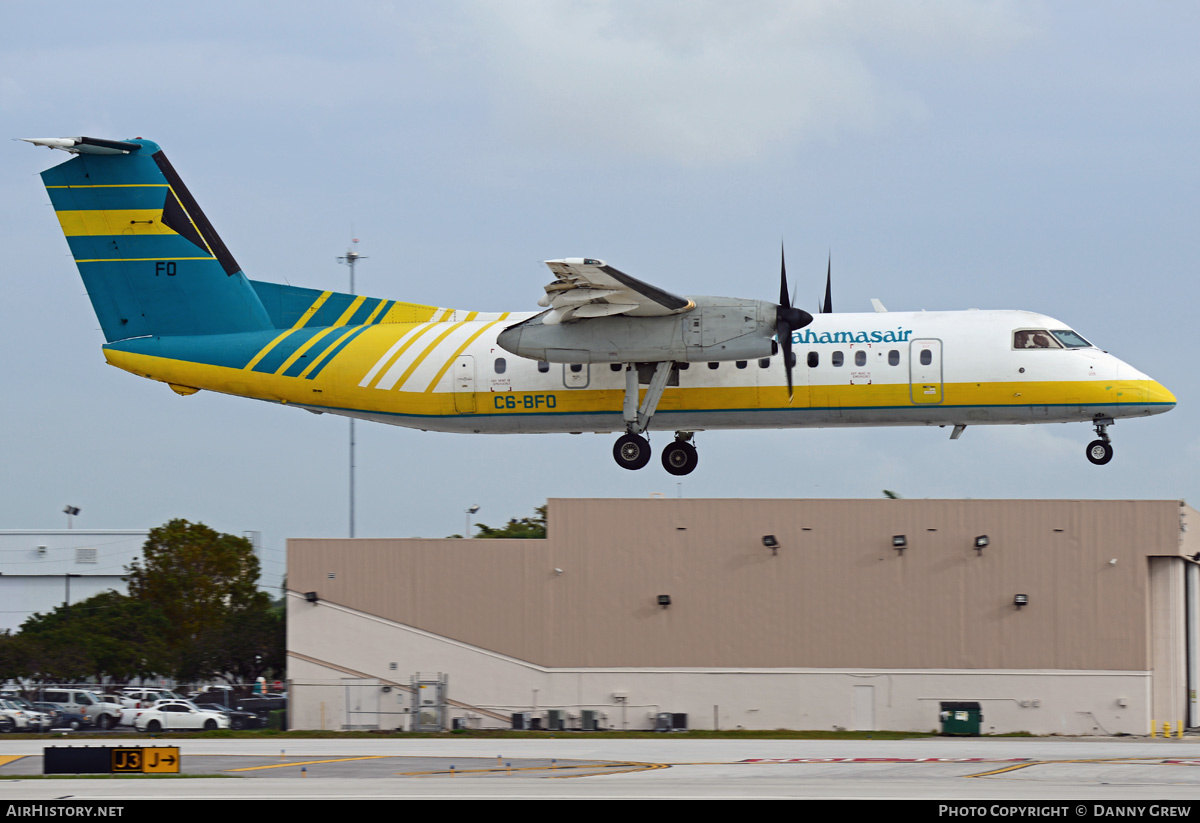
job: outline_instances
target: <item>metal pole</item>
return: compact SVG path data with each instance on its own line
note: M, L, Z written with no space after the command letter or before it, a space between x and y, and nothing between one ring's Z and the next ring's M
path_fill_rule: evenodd
M349 538L355 538L355 418L351 417L349 423ZM338 261L349 267L349 294L353 296L355 292L355 267L358 260L366 258L356 252L352 246L343 257L339 257ZM358 238L352 238L352 243L357 244Z

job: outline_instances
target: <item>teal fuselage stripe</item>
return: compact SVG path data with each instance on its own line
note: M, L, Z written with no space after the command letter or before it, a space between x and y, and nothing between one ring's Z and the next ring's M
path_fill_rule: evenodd
M181 235L175 234L145 234L141 235L83 235L67 237L68 244L76 261L117 259L147 262L153 267L155 261L175 260L202 257L215 260L207 249L196 245ZM167 276L164 271L158 270L159 276ZM223 277L226 273L218 266Z
M318 327L306 327L294 331L281 341L254 366L253 371L261 373L274 373L303 345L325 329ZM306 364L310 361L311 354L307 353L297 361Z
M334 325L356 298L352 295L341 293L332 293L308 321L307 326L327 327Z
M377 298L367 298L351 316L346 325L351 326L360 325L364 323L378 305L384 301Z
M279 330L237 334L153 337L126 340L108 344L103 348L187 362L218 366L235 369L243 369L256 354L278 336Z
M164 183L160 186L136 186L132 187L116 186L109 188L95 188L75 187L64 189L51 188L47 190L55 211L131 210L138 209L163 209L169 187Z
M108 186L161 185L167 182L151 155L80 155L41 173L45 186L78 186L85 187ZM81 159L87 159L83 164L72 161Z
M334 347L327 349L325 353L318 359L318 365L307 375L307 379L315 379L336 356L358 336L364 332L370 326L362 326L355 331ZM337 335L333 338L336 342Z

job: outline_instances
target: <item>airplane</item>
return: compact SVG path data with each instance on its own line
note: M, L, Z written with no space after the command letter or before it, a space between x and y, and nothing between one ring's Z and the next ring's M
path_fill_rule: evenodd
M105 336L104 355L112 366L165 383L182 396L206 390L424 430L479 433L619 433L612 454L621 468L639 470L650 461L649 429L675 433L660 454L665 470L674 475L687 475L698 466L695 432L723 429L866 426L952 426L951 440L973 425L1085 422L1098 436L1085 448L1088 461L1102 466L1114 456L1107 429L1118 419L1164 413L1177 401L1163 385L1092 344L1062 321L1033 312L992 310L889 312L876 299L871 313L833 313L828 265L825 298L816 316L791 305L782 250L779 301L678 295L633 277L595 257L546 260L553 277L539 303L543 311L493 313L432 306L248 279L157 143L140 138L121 140L25 137L25 141L76 155L41 174Z

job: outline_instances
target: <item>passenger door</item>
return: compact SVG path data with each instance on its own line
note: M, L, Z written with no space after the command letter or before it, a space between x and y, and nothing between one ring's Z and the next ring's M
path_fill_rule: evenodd
M910 391L913 404L922 405L939 404L943 402L942 355L942 340L930 338L910 341Z

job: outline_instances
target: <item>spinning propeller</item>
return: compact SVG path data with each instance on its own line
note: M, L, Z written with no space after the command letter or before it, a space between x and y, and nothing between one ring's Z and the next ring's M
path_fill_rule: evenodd
M793 378L794 356L792 352L792 333L810 324L813 319L811 315L803 310L792 306L787 285L786 269L783 249L781 245L781 274L780 297L776 313L776 338L783 352L790 404L793 398ZM830 302L827 282L826 305Z

